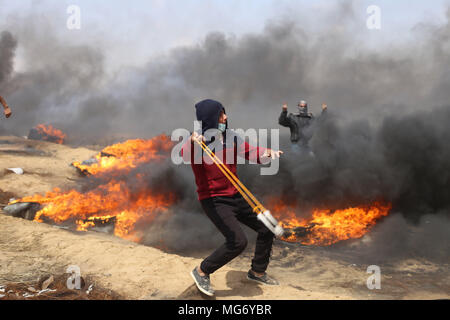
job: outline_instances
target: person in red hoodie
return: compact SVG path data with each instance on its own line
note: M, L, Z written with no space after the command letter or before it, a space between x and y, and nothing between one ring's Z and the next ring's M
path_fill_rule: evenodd
M279 157L284 152L251 146L232 130L228 129L228 118L224 108L221 103L213 100L204 100L195 105L197 120L202 122L202 130L201 134L194 132L188 142L183 145L181 152L184 159L190 161L194 174L197 187L198 198L205 213L225 238L225 243L192 270L191 275L200 291L209 296L214 296L214 291L210 282L210 275L242 253L247 245L247 238L239 223L243 223L258 233L255 252L251 267L247 275L247 279L268 285L278 285L278 282L267 275L266 270L268 266L271 253L274 235L262 222L258 220L256 214L238 191L214 163L207 160L207 154L202 155L201 149L193 142L203 140L231 171L236 175L236 165L238 156L257 163L264 163ZM210 136L211 131L217 133L208 141L204 136ZM200 161L195 157L200 153Z

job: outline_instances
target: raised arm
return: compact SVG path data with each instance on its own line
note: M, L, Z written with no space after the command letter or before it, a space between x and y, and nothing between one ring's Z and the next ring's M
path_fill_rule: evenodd
M292 125L291 121L288 116L287 109L288 108L287 104L283 104L282 110L281 114L279 118L279 124L282 126L289 127L289 129Z
M4 98L1 95L0 97L0 102L3 106L4 110L4 115L5 113L6 118L9 118L10 117L12 113L11 110L8 105Z

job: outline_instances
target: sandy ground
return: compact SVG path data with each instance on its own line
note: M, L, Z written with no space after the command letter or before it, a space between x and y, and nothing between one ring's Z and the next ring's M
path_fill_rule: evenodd
M96 154L96 151L84 148L72 148L56 144L39 141L28 140L18 137L4 137L0 136L0 189L13 193L20 197L33 195L37 193L44 193L51 190L56 187L76 185L76 181L79 177L78 173L69 164L80 159L85 160ZM7 168L17 168L15 167L23 168L25 175L16 175L5 170Z
M54 226L24 220L0 214L0 286L12 283L35 281L44 274L63 274L70 265L79 265L82 274L91 278L100 286L108 289L127 299L206 299L195 287L189 273L207 253L199 253L194 256L182 256L163 252L158 249L136 244L110 235L92 232L76 232L60 229ZM382 268L382 290L367 290L367 265L350 264L351 258L334 255L324 248L303 247L277 241L274 247L271 265L268 271L280 281L282 285L275 287L260 286L245 279L253 249L251 245L243 254L211 277L216 293L216 299L450 299L450 272L449 266L416 259L405 260ZM74 185L79 176L69 163L75 160L84 160L95 154L95 150L68 147L44 142L37 142L15 137L0 137L0 189L19 197L45 192L53 188ZM12 173L5 173L4 168L21 167L26 173L20 176Z

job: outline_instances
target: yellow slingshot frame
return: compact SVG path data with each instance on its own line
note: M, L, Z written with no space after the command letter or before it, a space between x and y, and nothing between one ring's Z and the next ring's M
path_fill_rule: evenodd
M229 169L212 151L203 141L199 141L198 139L193 139L205 152L213 161L221 171L239 192L248 203L257 215L258 220L260 220L275 236L279 238L283 236L284 230L275 218L271 215L270 211L265 208L255 197L242 183Z

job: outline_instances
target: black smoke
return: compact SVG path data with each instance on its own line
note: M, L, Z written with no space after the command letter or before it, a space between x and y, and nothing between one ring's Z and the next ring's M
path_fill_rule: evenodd
M276 195L283 197L288 202L296 202L306 209L320 206L331 207L344 207L379 200L384 200L392 203L394 208L402 211L414 220L416 216L450 209L450 199L448 191L450 186L450 146L448 142L450 137L450 107L446 106L403 115L387 116L379 126L372 126L367 120L339 121L339 117L331 112L316 121L314 128L314 135L310 143L313 156L307 153L297 156L290 150L290 146L286 143L287 153L280 163L280 173L276 176L262 177L263 183L251 181L253 188L260 189L262 194L269 194L275 184ZM250 175L255 177L255 171Z
M6 85L12 74L13 70L13 65L15 53L17 46L17 41L10 32L6 31L0 32L0 94L7 89Z
M316 122L311 146L314 156L292 156L287 135L282 135L282 147L286 152L277 176L260 177L254 165L242 168L240 174L244 182L262 199L274 196L299 204L299 215L305 215L314 207L331 207L340 208L381 199L392 203L394 212L402 217L405 226L421 226L426 216L434 217L427 230L439 225L436 219L449 215L449 149L450 53L450 10L445 24L437 25L426 21L410 31L413 40L390 44L380 50L371 49L360 42L368 30L356 35L352 3L343 1L339 25L333 25L311 34L294 20L276 19L268 23L262 32L237 37L211 31L198 44L178 47L140 67L127 67L126 61L114 72L107 72L108 49L88 41L83 44L74 44L61 37L48 19L36 15L5 25L1 40L0 87L13 109L14 118L1 122L0 133L23 135L38 123L51 123L66 132L73 143L95 142L106 137L149 137L181 127L191 129L195 103L204 98L214 98L225 104L231 127L279 128L277 121L282 101L289 101L291 112L298 99L307 99L318 116L318 106L324 101L329 104L330 114ZM166 166L163 170L156 170L175 188L179 201L164 232L166 244L178 250L214 246L214 241L204 241L211 238L220 240L214 227L202 214L196 198L193 177L188 168ZM430 242L448 248L448 237L441 241L433 236L442 234L442 226L439 232L426 231ZM12 69L16 47L22 50L21 60L26 67L19 70ZM396 228L385 228L392 236L407 228L399 221ZM407 248L417 248L422 241L399 241ZM150 230L146 244L154 242ZM152 230L162 230L158 224Z
M365 120L339 121L339 115L331 112L317 119L313 126L314 135L310 143L312 153L293 154L287 135L281 142L286 153L280 162L280 172L274 176L260 176L259 166L251 165L239 168L239 177L266 205L271 199L276 198L295 206L299 217L308 218L314 208L342 209L369 204L379 201L392 203L392 209L389 216L381 220L360 246L351 248L353 257L359 261L385 262L404 257L424 257L448 262L450 207L450 143L450 106L446 106L409 114L386 117L379 126L372 126ZM179 184L178 193L182 201L172 208L174 215L163 224L164 236L160 225L152 225L146 241L151 244L154 238L163 237L165 243L176 251L185 253L194 250L211 248L220 243L220 237L210 221L205 217L195 197L194 179L189 166L171 168L172 178ZM350 247L336 246L336 252L345 251Z
M317 113L321 102L327 102L332 109L344 114L343 120L362 118L376 125L387 115L401 114L447 104L449 97L448 87L450 79L447 66L450 62L448 51L450 28L448 21L440 26L427 21L416 26L407 36L414 40L388 43L385 48L372 48L366 45L373 36L362 21L357 20L353 3L345 0L336 5L337 18L316 31L311 32L295 20L284 17L271 20L261 33L248 34L238 37L218 32L210 32L196 44L177 47L151 59L142 67L127 67L133 58L133 48L129 48L131 59L111 68L108 61L109 47L96 41L95 35L86 36L86 42L69 41L74 35L65 33L48 18L35 14L0 25L17 39L22 69L13 71L8 82L7 99L16 110L15 120L2 123L2 131L22 135L38 123L52 123L67 133L72 142L93 142L106 136L123 137L135 136L149 137L181 127L192 128L193 104L204 98L214 98L222 102L232 117L230 124L234 127L275 127L280 105L284 101L288 101L292 110L299 99L308 99L313 112Z

